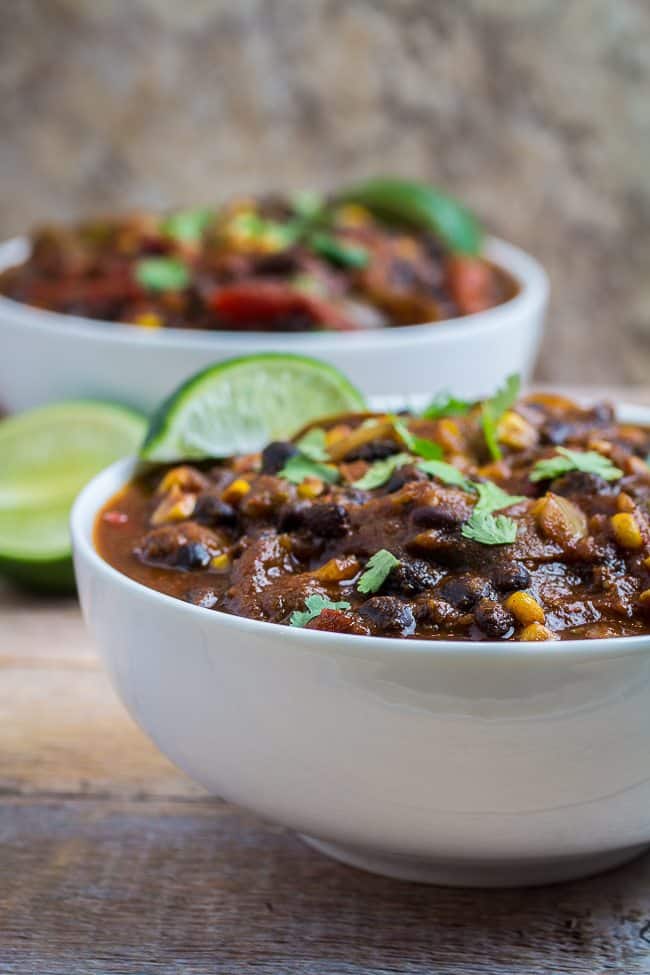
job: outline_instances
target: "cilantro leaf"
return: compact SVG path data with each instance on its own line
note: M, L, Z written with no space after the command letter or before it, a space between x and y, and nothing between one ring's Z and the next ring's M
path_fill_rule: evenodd
M212 211L205 209L193 209L179 211L169 214L162 223L163 232L174 239L183 242L191 242L200 240L202 234L212 217Z
M303 435L297 443L297 447L303 455L314 461L326 461L328 458L328 453L326 447L326 434L324 429L316 426Z
M470 518L462 528L461 532L464 537L486 545L512 544L515 540L517 535L517 525L512 519L504 515L494 515L490 513L482 512L475 509Z
M437 394L425 409L421 413L422 418L432 420L448 416L460 416L465 415L472 409L475 404L471 401L467 401L456 398L445 391Z
M340 477L339 471L335 467L317 462L302 454L296 454L289 459L283 468L279 471L277 476L285 479L295 484L300 484L306 477L316 477L329 483L336 483Z
M359 591L364 594L374 593L380 588L393 568L399 564L399 560L386 549L381 549L374 554L368 561L365 569L358 582L357 587Z
M487 447L493 460L499 460L502 456L498 441L498 424L503 414L513 406L519 394L521 384L519 375L513 374L508 376L503 387L499 388L493 397L483 403L481 415L481 423Z
M410 462L411 458L409 454L405 453L398 453L382 460L378 460L371 465L363 476L353 483L353 487L365 490L370 490L379 487L388 482L388 481L396 469Z
M292 209L297 215L311 219L321 214L324 208L325 202L324 197L318 192L311 190L298 190L290 196L290 204Z
M510 506L523 500L525 500L524 496L520 496L510 495L504 491L495 483L489 481L487 482L477 482L472 484L472 488L476 491L479 496L478 500L474 508L474 513L488 514Z
M351 608L351 604L345 600L335 602L319 594L308 595L305 600L306 611L300 611L297 610L292 613L290 619L290 626L304 627L311 621L320 615L323 609L346 610Z
M608 481L614 481L623 476L623 472L612 463L609 459L595 451L578 451L558 446L556 455L550 458L540 460L535 465L530 475L530 480L534 482L549 479L553 479L573 470L595 474Z
M422 460L416 466L425 473L442 481L443 483L459 487L466 491L470 491L474 489L475 485L467 478L454 465L438 460Z
M165 257L147 257L139 260L135 266L135 278L140 285L152 291L166 291L183 290L190 282L190 272L186 265L181 261L175 258Z
M348 243L326 233L319 232L313 234L309 237L308 244L315 252L336 264L351 268L364 268L369 262L369 255L367 250L359 245Z
M412 453L422 457L426 460L440 460L443 456L443 451L439 444L427 439L412 434L405 422L396 416L391 416L390 418L394 428L408 450Z

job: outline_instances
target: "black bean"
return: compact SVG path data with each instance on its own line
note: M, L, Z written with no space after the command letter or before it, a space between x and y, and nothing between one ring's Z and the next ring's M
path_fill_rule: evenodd
M290 275L296 272L300 269L300 262L297 254L290 251L285 251L258 257L255 261L255 273L266 275Z
M300 529L304 523L304 515L310 503L306 501L299 501L294 503L283 505L279 510L277 516L278 526L278 530L282 532L294 531Z
M565 443L572 433L574 428L571 424L558 420L549 420L543 427L540 432L541 436L540 439L543 444L559 445Z
M286 441L274 441L267 445L262 452L262 472L266 474L277 474L285 465L290 458L298 453L298 451L294 444Z
M467 517L463 514L460 514L441 504L435 505L421 506L414 509L411 514L411 519L414 525L423 528L430 528L447 527L452 528L457 526Z
M501 564L496 567L492 575L492 581L497 590L501 592L508 592L526 589L530 585L531 577L529 572L520 562L513 562L511 563Z
M314 534L323 537L339 537L346 534L350 527L348 514L346 510L341 504L333 503L313 503L307 505L302 514L302 526Z
M207 567L210 563L211 559L210 553L204 545L198 542L191 542L180 545L174 554L171 564L178 568L186 570L202 569Z
M237 524L238 515L235 509L214 494L205 493L198 496L192 516L193 520L205 525L231 527Z
M411 607L395 596L377 596L369 599L359 608L358 613L372 624L377 630L389 632L398 632L403 635L409 635L415 629L415 619Z
M590 412L595 422L601 424L606 424L614 422L615 414L613 406L610 403L602 402L601 403L597 403L591 408Z
M387 581L387 588L403 595L417 595L434 586L440 578L440 573L426 562L422 560L403 560L391 572Z
M497 601L487 598L482 598L478 603L474 611L475 622L482 631L488 636L495 639L505 636L513 626L513 619L510 613Z
M610 486L605 479L596 474L587 472L574 470L554 480L551 485L551 490L555 493L568 497L589 494L597 494L611 492Z
M403 487L408 483L418 481L427 481L429 476L412 465L405 465L394 472L387 484L385 489L386 493L392 493L397 491Z
M218 602L219 596L213 589L196 588L190 590L185 593L183 598L187 601L195 605L210 609L214 608Z
M492 595L492 588L488 580L472 573L464 573L445 580L438 589L437 595L459 610L465 612L473 608L481 598Z
M384 459L401 451L401 447L393 440L385 440L379 439L365 444L357 449L352 451L345 456L345 461L350 461L361 460L369 462Z

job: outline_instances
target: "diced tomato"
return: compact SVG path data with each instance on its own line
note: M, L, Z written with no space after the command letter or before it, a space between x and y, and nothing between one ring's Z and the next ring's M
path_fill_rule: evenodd
M127 523L129 519L126 513L115 510L105 511L102 516L103 520L108 523L114 525L123 525Z
M237 329L253 329L258 326L272 326L281 331L283 321L290 323L291 319L300 318L311 320L315 326L325 329L342 331L353 330L356 326L331 303L300 292L283 283L258 279L226 286L215 290L208 303L221 321Z
M453 299L462 314L470 314L485 310L494 305L493 282L493 274L489 265L484 261L478 258L463 256L456 256L448 260L446 266L446 282Z
M139 297L143 292L139 285L130 279L130 273L124 269L99 278L69 277L58 280L37 280L31 286L28 293L28 302L38 307L51 308L73 304L86 307L91 311L97 307L101 308L107 302L123 302Z
M331 609L323 609L320 614L307 624L307 628L325 631L343 633L349 633L362 635L368 633L368 630L361 621L355 618L344 611Z

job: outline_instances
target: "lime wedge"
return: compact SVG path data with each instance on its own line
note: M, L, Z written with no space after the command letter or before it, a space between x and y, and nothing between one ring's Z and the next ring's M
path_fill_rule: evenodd
M224 457L258 450L270 441L288 437L312 419L337 412L364 410L366 406L363 397L337 369L319 360L296 355L267 353L232 359L212 366L191 377L164 402L153 417L140 455L143 459L160 462Z
M92 476L119 457L136 451L143 438L147 422L143 417L121 406L91 401L78 401L51 405L8 418L0 423L0 572L34 587L61 590L71 589L74 583L68 527L69 512L76 494Z

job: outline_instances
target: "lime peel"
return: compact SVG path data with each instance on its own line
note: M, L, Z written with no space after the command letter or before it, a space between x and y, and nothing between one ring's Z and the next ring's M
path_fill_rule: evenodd
M343 374L328 364L312 358L291 354L267 353L236 358L210 366L191 377L166 399L152 419L140 456L144 460L162 462L224 457L257 451L271 441L288 437L311 420L327 414L363 410L367 407L362 396Z

